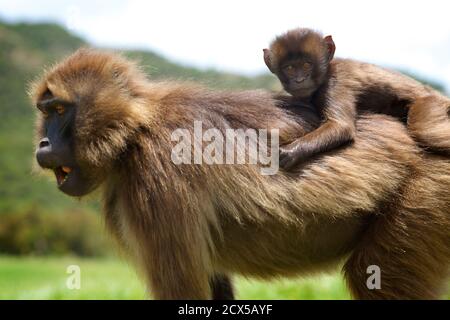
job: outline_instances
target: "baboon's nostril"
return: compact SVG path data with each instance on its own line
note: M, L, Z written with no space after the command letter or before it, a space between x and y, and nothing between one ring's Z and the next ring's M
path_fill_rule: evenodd
M39 148L42 148L46 147L50 145L50 143L48 139L49 138L46 138L42 139L39 143Z

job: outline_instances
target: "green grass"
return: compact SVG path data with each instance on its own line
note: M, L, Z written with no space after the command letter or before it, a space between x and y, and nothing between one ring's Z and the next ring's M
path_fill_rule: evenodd
M0 299L145 299L146 295L144 287L135 274L133 268L126 263L116 259L84 259L76 257L66 257L62 258L20 257L0 256ZM337 276L325 276L304 280L283 280L271 282L254 281L240 278L236 279L238 298L243 299L349 299L342 277ZM66 287L67 274L66 270L69 265L79 265L81 270L81 288L77 290L71 290Z
M132 267L125 262L118 259L110 258L50 257L16 257L0 255L0 300L5 299L145 299L147 295L143 284L136 275ZM302 280L282 280L267 282L239 278L235 279L238 299L349 299L350 297L345 287L344 281L340 275L335 275L315 277ZM67 289L66 282L70 275L66 273L68 265L78 265L81 270L81 288L77 290ZM443 298L450 299L450 289Z

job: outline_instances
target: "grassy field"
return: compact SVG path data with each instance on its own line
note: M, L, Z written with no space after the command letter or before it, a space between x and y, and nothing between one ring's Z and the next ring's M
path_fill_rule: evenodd
M0 299L145 299L146 295L144 287L135 274L132 267L117 259L85 259L74 257L53 257L49 258L0 256ZM340 275L323 276L301 280L282 280L270 282L264 282L239 278L235 281L239 299L350 299L349 295L345 287L344 281ZM69 265L78 265L81 270L81 289L67 289L66 282L69 275L66 271ZM450 299L450 289L444 298Z
M0 256L0 299L144 299L146 295L143 285L136 276L132 268L125 263L116 259L86 259L66 257L62 258L39 258L31 257L21 258L6 256ZM236 279L238 298L243 299L349 299L342 277L337 276L324 276L306 280L275 281L270 283L243 279ZM81 288L77 290L71 290L66 287L67 274L66 270L69 265L78 265L81 270Z

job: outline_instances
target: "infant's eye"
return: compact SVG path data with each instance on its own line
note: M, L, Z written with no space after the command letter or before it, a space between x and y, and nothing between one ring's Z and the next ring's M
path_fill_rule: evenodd
M288 66L284 67L284 73L288 76L293 76L295 73L295 69L293 65L286 65Z
M60 115L61 115L65 112L65 108L62 106L58 105L57 107L56 105L56 109L55 107L57 113Z

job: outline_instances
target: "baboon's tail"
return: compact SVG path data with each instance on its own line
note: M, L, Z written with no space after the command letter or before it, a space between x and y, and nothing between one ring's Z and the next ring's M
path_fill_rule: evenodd
M450 155L450 98L440 94L433 94L422 98L420 98L411 105L408 116L408 128L413 136L420 144L428 149Z

